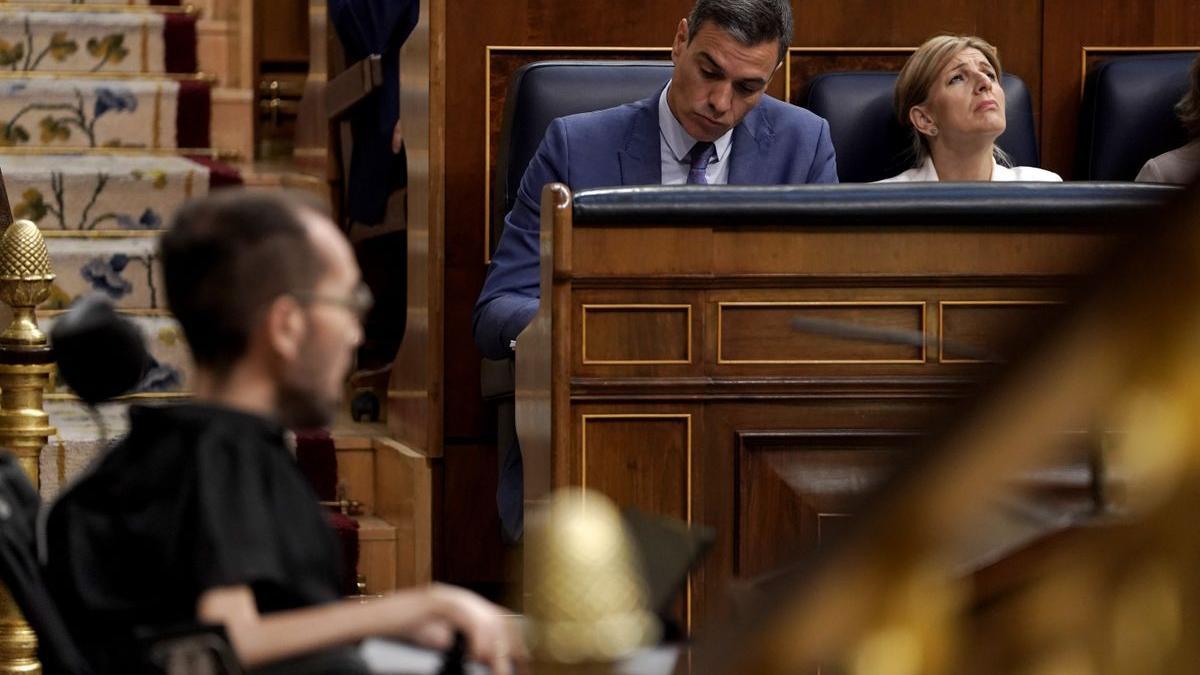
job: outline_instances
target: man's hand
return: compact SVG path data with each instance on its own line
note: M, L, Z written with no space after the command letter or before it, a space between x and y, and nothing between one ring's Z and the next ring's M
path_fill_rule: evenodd
M468 591L456 587L434 584L428 591L435 615L466 635L469 647L468 653L470 658L487 664L495 675L511 675L514 663L520 665L527 661L527 653L516 622L501 608ZM450 640L443 640L448 645ZM437 638L445 638L438 634Z

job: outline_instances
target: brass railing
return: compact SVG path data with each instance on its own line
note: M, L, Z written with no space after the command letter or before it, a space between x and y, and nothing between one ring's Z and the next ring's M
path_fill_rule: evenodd
M39 487L39 454L56 430L49 424L42 397L52 381L55 367L47 337L38 327L35 308L47 299L54 279L45 243L37 226L28 220L14 222L3 181L0 176L0 298L12 311L12 320L0 336L0 446L15 453L34 486ZM0 675L38 673L42 670L37 658L37 639L8 590L0 587Z

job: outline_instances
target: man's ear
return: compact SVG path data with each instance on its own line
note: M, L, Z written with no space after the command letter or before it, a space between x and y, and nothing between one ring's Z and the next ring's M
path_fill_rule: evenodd
M767 88L773 80L774 76L777 74L784 64L784 61L781 60L767 78L766 83L760 91L761 92L765 93Z
M265 337L272 351L285 361L297 359L307 330L302 306L290 295L280 295L269 305L262 328L265 332Z
M672 61L677 65L686 48L688 39L688 26L687 19L683 18L678 25L672 47Z
M936 121L929 113L928 109L921 105L916 105L909 109L909 118L910 122L917 131L923 135L928 136L937 135L932 130L937 126Z

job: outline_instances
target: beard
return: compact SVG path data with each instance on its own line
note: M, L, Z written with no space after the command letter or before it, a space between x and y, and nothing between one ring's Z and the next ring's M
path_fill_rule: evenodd
M315 429L332 425L341 396L324 393L320 383L325 381L322 357L313 343L307 341L301 348L300 356L293 368L283 374L277 388L277 408L281 423L293 430Z
M277 404L280 421L285 427L295 430L315 429L329 426L335 419L338 400L324 397L311 389L290 381L281 382L277 390Z

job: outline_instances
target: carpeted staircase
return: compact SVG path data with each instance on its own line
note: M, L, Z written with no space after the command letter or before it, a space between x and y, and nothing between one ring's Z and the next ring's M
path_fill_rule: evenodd
M69 3L0 2L0 164L15 217L34 220L45 233L56 277L50 301L41 310L43 328L50 330L58 313L83 294L100 293L135 320L144 332L155 362L134 398L169 399L186 395L189 387L189 358L178 325L166 314L155 238L180 203L217 187L241 182L234 171L212 159L218 154L210 147L212 78L197 74L197 14L193 9L148 2L103 4L77 1ZM42 493L49 497L93 458L106 439L125 431L124 402L103 407L104 429L69 393L57 388L48 398L47 410L59 432L41 456Z
M48 333L60 313L83 294L101 293L140 325L154 361L132 400L171 400L187 396L190 389L190 359L181 331L166 310L157 251L157 236L181 203L214 189L243 182L237 172L216 160L211 141L213 78L197 74L197 11L170 3L142 1L106 4L76 0L70 3L0 2L0 165L15 217L35 221L45 235L56 279L50 300L41 308L42 326ZM98 417L59 385L47 397L47 411L58 432L40 456L40 489L49 498L95 458L112 439L126 432L128 400L101 406ZM326 433L300 435L299 455L322 499L334 500L337 471L332 439ZM358 558L358 522L339 513L330 513L347 557L346 593L356 592L355 566Z

